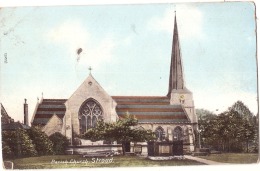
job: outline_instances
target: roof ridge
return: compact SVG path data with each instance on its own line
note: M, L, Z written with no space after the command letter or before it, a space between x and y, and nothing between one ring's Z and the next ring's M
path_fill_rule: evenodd
M113 98L169 98L166 96L110 96Z

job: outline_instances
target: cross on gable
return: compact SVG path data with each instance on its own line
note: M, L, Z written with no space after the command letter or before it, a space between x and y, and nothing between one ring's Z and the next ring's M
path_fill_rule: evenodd
M90 66L88 69L91 75L91 73L92 67Z

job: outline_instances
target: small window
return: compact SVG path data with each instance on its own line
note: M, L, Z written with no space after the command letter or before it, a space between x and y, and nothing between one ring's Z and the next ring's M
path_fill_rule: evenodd
M176 141L183 140L183 136L182 129L180 126L177 126L173 131L173 140L178 140Z
M180 100L182 99L179 100L181 104L184 104L185 102L185 100Z
M157 127L159 128L156 128L155 132L157 140L162 141L164 138L164 131L162 127Z

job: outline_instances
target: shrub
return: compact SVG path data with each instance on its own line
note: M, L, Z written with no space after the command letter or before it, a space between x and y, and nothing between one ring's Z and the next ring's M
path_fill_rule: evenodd
M14 153L13 152L9 146L5 141L2 141L2 151L3 159L7 159L12 158L14 157Z
M65 154L66 147L69 145L69 140L66 138L67 137L58 132L57 132L55 133L51 135L50 135L49 139L51 140L53 144L53 148L54 154Z
M5 144L6 149L5 153L11 155L8 157L26 157L35 156L37 155L37 151L35 150L35 146L25 130L19 129L15 131L3 131L2 134L2 142L4 146ZM10 152L9 150L10 147ZM3 143L4 142L6 143Z
M43 132L40 127L34 126L36 127L30 127L32 128L28 130L28 133L30 137L32 140L33 144L35 144L35 148L38 153L38 155L48 155L53 154L53 144L50 140L46 133Z

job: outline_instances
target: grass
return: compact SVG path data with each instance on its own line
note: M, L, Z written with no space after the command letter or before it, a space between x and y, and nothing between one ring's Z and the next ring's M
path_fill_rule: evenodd
M17 169L44 169L61 168L65 168L100 167L123 167L146 166L164 166L197 165L201 165L202 163L186 159L182 160L178 160L160 161L153 161L148 159L144 157L132 156L118 156L103 158L84 158L80 155L56 155L52 156L45 156L35 157L23 158L12 160L14 163L14 168Z
M258 159L258 154L256 153L224 153L220 154L212 154L208 156L199 156L197 157L202 158L218 162L227 163L234 163L245 164L256 163Z

